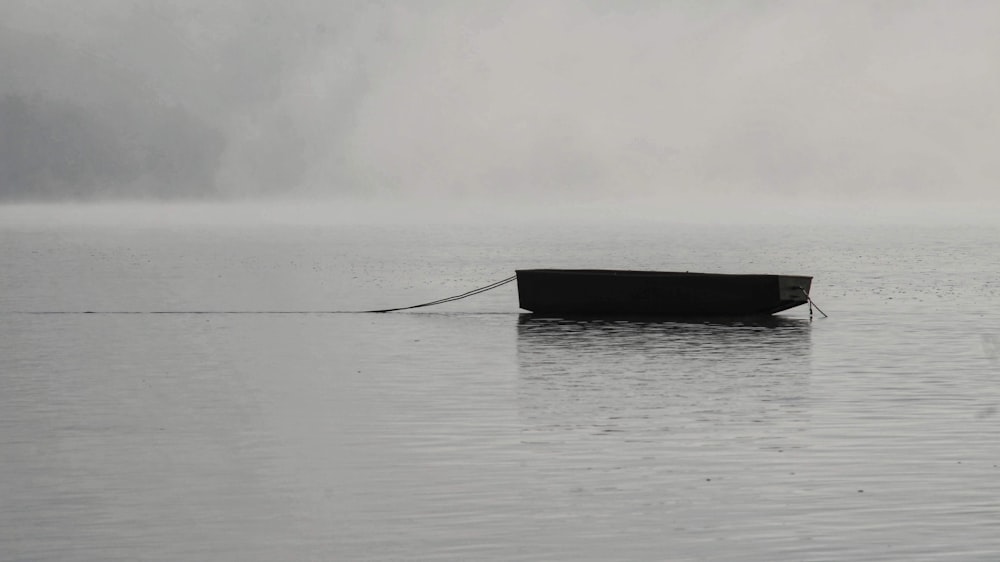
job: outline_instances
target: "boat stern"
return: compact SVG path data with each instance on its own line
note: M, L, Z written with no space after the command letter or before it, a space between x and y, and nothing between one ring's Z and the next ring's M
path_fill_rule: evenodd
M809 299L808 296L811 286L812 277L806 276L788 276L782 275L778 277L778 286L779 300L781 304L779 310L784 310L807 303Z

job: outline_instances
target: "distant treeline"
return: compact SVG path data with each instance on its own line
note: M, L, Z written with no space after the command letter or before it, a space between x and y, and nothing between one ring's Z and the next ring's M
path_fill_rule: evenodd
M171 197L200 196L211 192L218 163L225 145L223 136L179 107L162 104L111 104L101 107L76 105L71 101L47 98L38 94L28 95L8 93L0 96L0 199L8 200L85 198L100 197Z

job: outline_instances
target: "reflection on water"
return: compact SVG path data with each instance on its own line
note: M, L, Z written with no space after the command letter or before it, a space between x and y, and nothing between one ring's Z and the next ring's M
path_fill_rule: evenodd
M617 319L544 317L531 314L521 314L518 323L518 340L533 346L554 347L578 347L577 351L583 351L633 353L637 348L679 352L692 349L709 350L754 351L779 350L795 355L806 354L807 348L801 344L807 340L811 324L807 320L774 316L757 318L731 319L677 320L649 318L625 318Z
M810 322L803 320L774 317L760 320L706 321L628 320L544 318L524 314L517 325L520 408L527 425L541 431L583 431L597 433L627 432L634 439L647 439L665 431L733 423L766 423L780 416L784 423L805 413L810 369Z

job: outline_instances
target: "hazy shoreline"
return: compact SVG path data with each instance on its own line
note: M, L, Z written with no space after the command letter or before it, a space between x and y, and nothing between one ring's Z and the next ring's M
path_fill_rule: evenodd
M396 201L285 200L172 202L127 201L79 203L0 203L0 227L77 225L162 226L204 225L209 226L297 225L312 226L362 224L480 224L549 221L555 223L586 223L653 222L719 225L809 224L908 225L995 225L1000 209L996 204L922 202L905 204L884 202L836 203L803 202L775 205L764 202L723 205L706 201L670 204L664 201L541 201L537 204L507 204L483 201L420 201L403 199Z

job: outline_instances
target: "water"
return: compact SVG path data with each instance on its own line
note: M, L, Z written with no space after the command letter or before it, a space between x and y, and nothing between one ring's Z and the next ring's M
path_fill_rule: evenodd
M23 222L0 229L0 560L943 560L995 560L1000 554L1000 430L996 411L1000 402L1000 228L984 226L741 226L717 227L658 224L366 226L43 226ZM697 323L545 320L518 314L514 285L441 307L381 315L323 313L414 304L460 293L508 276L518 267L593 267L814 274L813 296L830 317L809 322L807 308L793 309L772 322Z

